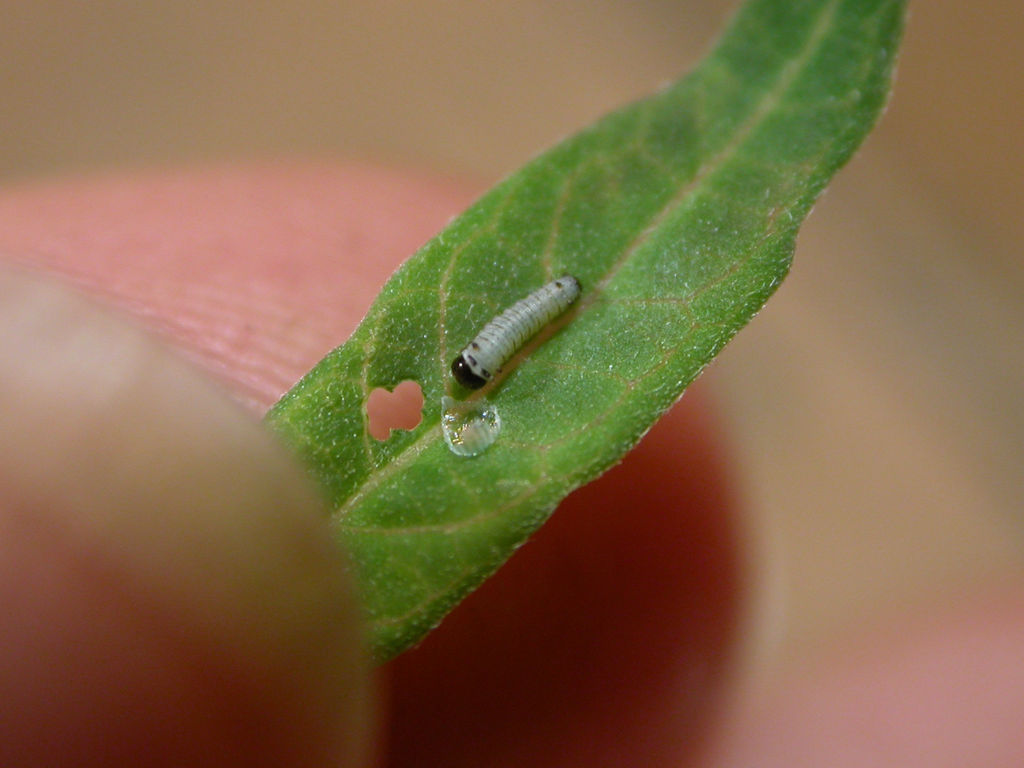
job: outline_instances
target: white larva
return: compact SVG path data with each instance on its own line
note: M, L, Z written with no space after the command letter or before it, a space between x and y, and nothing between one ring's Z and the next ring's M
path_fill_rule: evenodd
M453 376L463 386L470 389L479 389L487 383L529 338L562 313L577 300L581 291L580 283L574 276L564 275L517 302L489 322L455 359L451 367Z

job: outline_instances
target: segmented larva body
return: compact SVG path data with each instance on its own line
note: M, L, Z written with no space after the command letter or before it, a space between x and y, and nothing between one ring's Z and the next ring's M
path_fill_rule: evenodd
M579 281L571 275L564 275L517 302L489 322L454 360L451 369L456 380L466 388L475 389L483 387L515 353L524 343L576 301L580 294L581 288Z

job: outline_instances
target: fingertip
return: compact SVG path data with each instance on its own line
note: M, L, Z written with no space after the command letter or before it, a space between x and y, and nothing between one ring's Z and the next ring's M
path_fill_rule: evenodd
M64 289L19 272L0 270L0 435L0 605L0 683L4 714L0 719L0 765L360 765L366 760L369 740L369 676L343 560L328 535L321 503L300 471L257 423L189 368L146 337Z

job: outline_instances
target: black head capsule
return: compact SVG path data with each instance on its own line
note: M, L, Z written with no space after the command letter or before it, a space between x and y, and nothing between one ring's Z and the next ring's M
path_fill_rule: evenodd
M453 375L457 382L467 389L478 389L484 386L488 381L473 372L461 353L453 362L451 369Z

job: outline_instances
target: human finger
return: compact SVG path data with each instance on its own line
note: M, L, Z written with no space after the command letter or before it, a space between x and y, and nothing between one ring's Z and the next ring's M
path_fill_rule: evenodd
M367 669L343 559L330 540L318 498L294 463L244 411L159 345L64 287L4 268L0 272L0 416L0 664L0 763L4 765L240 765L311 766L364 764L368 749L370 700Z

